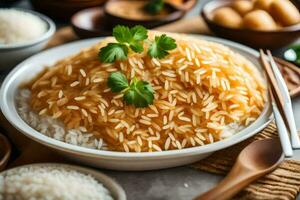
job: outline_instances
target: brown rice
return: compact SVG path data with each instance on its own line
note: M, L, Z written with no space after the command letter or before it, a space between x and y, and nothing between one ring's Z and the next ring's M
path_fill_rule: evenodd
M265 83L261 75L253 64L242 56L220 44L197 39L175 35L171 36L176 38L177 48L171 52L167 57L161 60L147 57L146 52L139 54L130 52L128 60L111 64L100 63L97 56L99 49L113 39L109 38L89 48L83 50L79 53L59 61L53 66L45 70L23 88L30 91L29 106L41 118L49 116L63 124L65 130L78 130L83 127L95 139L105 143L109 150L118 151L146 152L179 149L212 143L230 136L238 131L242 126L247 126L257 118L263 109L266 98L266 88ZM121 71L130 79L134 77L150 82L155 92L154 104L145 108L137 108L125 104L122 100L122 93L112 93L106 84L107 78L112 71ZM153 38L156 32L151 32Z

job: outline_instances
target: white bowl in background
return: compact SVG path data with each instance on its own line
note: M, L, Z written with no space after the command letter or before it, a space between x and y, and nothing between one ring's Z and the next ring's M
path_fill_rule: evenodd
M23 60L42 50L46 45L50 39L54 34L56 29L54 22L49 18L46 16L36 12L29 10L19 9L15 9L25 12L29 13L38 17L47 24L47 29L45 33L44 33L39 37L31 41L15 44L0 44L0 71L8 70L14 67ZM29 31L31 27L28 27L29 30L23 30L25 31Z
M17 111L15 101L15 96L20 85L36 76L36 74L43 70L45 66L53 64L60 59L78 52L83 48L88 47L98 42L104 38L94 38L71 43L47 50L29 58L20 64L8 75L3 83L0 94L0 106L3 113L7 120L17 129L23 134L32 139L58 152L67 158L77 161L81 164L110 169L121 170L146 170L168 168L192 163L202 159L208 156L214 152L228 147L245 140L254 135L267 126L271 122L272 114L270 103L267 102L263 111L256 121L238 133L224 140L202 146L195 147L178 150L174 150L158 152L131 153L108 151L91 149L62 142L46 136L31 128L27 123L22 120ZM220 43L226 45L243 55L251 61L262 71L259 61L259 53L251 48L229 41L212 37L204 36L194 36L204 39Z
M126 194L124 190L116 181L104 174L100 172L93 169L66 164L54 163L38 163L36 164L30 164L17 167L6 170L0 173L0 175L4 175L8 173L22 168L31 167L61 167L65 169L75 170L76 171L83 174L92 176L92 177L104 186L110 193L113 198L113 199L120 200L126 200Z

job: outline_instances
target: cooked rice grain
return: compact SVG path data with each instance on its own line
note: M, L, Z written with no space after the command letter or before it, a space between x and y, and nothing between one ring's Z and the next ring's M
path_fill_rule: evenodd
M88 200L113 200L113 198L108 190L99 182L94 177L76 171L68 167L64 167L57 165L48 165L44 166L26 166L5 172L0 175L0 200L48 200L52 199L63 200L73 200L77 199Z
M91 148L96 148L103 143L109 150L131 152L147 152L185 148L211 143L229 137L254 121L262 111L266 100L266 85L261 75L254 65L242 56L220 44L181 36L174 34L178 47L162 60L147 57L146 52L140 54L130 53L128 60L111 64L101 64L97 57L99 49L114 39L109 38L72 56L59 61L53 66L47 69L22 89L28 93L30 108L23 108L27 99L20 100L19 112L23 119L39 131L51 137L77 145L87 146L78 137L85 138L86 143L91 144ZM122 94L113 94L107 86L106 81L111 71L122 71L129 79L135 76L150 83L155 91L155 97L153 105L145 108L137 108L125 104L122 100ZM63 133L55 133L51 124L53 120ZM83 126L92 136L88 137L78 129ZM150 32L152 39L157 32ZM34 116L38 113L43 116Z

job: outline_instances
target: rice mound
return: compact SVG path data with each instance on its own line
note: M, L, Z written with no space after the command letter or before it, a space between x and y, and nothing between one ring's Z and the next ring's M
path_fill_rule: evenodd
M18 168L12 169L1 174L0 175L0 200L66 200L85 200L113 200L109 190L100 182L90 175L84 174L67 167L63 167L58 165L44 166L25 166Z
M12 9L0 8L0 45L20 44L30 42L42 36L47 30L47 23L45 22L38 16L29 12L16 9Z
M109 38L89 48L83 50L79 53L61 60L41 73L29 83L21 88L21 92L28 91L29 97L18 102L27 102L31 111L35 113L37 120L41 120L46 117L59 122L66 133L59 140L79 145L76 141L83 138L86 133L90 136L85 142L97 141L97 146L90 147L101 149L103 143L105 148L114 151L139 152L147 152L179 149L212 143L231 136L243 128L255 121L260 114L266 101L266 84L261 74L251 62L239 54L234 52L227 47L216 43L176 34L169 34L176 40L177 48L171 51L169 55L163 59L159 60L148 56L146 51L138 54L130 52L127 60L109 64L100 62L97 56L100 48L113 41L113 38ZM110 73L121 70L129 80L135 77L149 82L155 91L154 104L145 108L138 108L124 104L121 93L112 93L107 86L107 79ZM70 130L76 130L80 132L75 138L75 142L66 141ZM33 115L21 109L21 117L28 122L28 115ZM53 130L44 130L45 134L53 137ZM150 38L162 33L150 31Z

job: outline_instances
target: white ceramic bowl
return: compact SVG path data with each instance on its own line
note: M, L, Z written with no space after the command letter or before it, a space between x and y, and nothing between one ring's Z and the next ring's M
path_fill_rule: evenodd
M23 60L28 57L42 50L45 46L51 37L52 37L56 30L54 22L49 18L39 13L32 11L20 9L16 9L19 10L32 14L38 17L42 20L47 24L47 29L45 33L43 34L38 38L31 41L26 42L18 44L16 44L0 45L0 71L8 70L15 66ZM28 30L23 30L26 31L30 31ZM27 28L30 29L30 27Z
M111 178L104 174L98 171L88 168L81 167L73 165L64 164L52 163L43 163L39 164L33 164L16 167L2 172L0 174L5 176L6 173L17 170L21 168L33 166L31 167L61 167L67 169L74 170L81 173L88 175L90 175L94 178L106 188L109 190L112 197L117 200L126 200L126 194L123 188L115 181Z
M257 120L249 126L233 136L225 140L202 146L177 150L159 152L133 153L106 151L90 149L69 144L50 138L38 132L25 123L20 117L17 112L15 102L15 96L20 84L31 79L39 72L44 69L45 65L50 65L60 59L77 52L82 48L90 46L102 39L100 37L95 39L91 39L79 41L68 44L51 49L38 54L26 60L17 66L6 78L2 86L0 96L0 105L3 113L7 120L22 133L32 139L57 151L66 157L84 164L93 166L119 170L143 170L158 169L178 166L195 162L204 158L214 152L225 148L240 142L252 136L264 128L271 121L271 111L270 104L267 102L263 111ZM234 50L245 56L257 66L262 71L258 58L259 53L245 46L224 40L205 36L201 36L200 38L213 41L224 44L230 47Z

